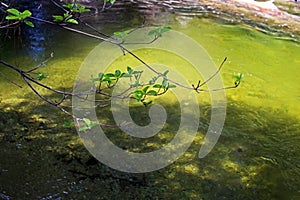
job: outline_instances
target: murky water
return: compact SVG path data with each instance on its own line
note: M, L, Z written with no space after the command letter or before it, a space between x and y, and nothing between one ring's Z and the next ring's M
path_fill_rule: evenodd
M209 123L210 108L207 94L200 94L201 121L198 135L188 152L173 164L161 170L143 175L126 174L114 171L94 160L84 148L74 130L63 128L61 122L70 120L57 110L44 104L25 87L20 89L1 79L1 111L0 132L1 136L0 187L0 198L7 199L168 199L300 199L300 193L300 105L300 88L298 78L300 59L300 44L264 34L241 25L234 25L207 18L191 18L176 16L167 16L148 22L155 24L169 24L176 30L186 34L204 47L218 66L225 57L229 57L221 74L226 85L232 85L232 72L240 72L246 75L239 88L226 91L228 106L226 120L222 135L214 149L205 159L198 159L197 155ZM34 66L53 51L55 56L42 71L50 76L42 82L54 87L71 88L78 69L86 56L99 43L95 40L60 30L43 29L37 33L25 32L29 35L22 50L14 52L7 52L6 48L1 49L1 58L20 66ZM185 67L185 62L173 58L168 54L161 51L149 51L144 53L149 61L156 60L165 60L170 66ZM134 18L130 21L114 21L116 25L104 25L98 21L93 24L110 33L121 29L125 30L133 24L137 25L139 21ZM166 143L173 135L174 122L169 121L170 127L169 131L159 136ZM12 77L14 74L1 67L1 71ZM115 134L114 129L107 133ZM173 110L174 116L180 115ZM193 80L192 74L189 79Z

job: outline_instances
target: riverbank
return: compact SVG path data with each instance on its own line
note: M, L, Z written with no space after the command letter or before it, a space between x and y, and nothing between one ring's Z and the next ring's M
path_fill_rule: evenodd
M173 13L180 16L191 17L213 16L232 23L240 23L248 25L263 32L280 36L285 35L300 41L300 2L293 0L273 0L269 1L259 0L225 0L221 1L215 0L164 0L160 1L152 0L117 0L113 6L106 13L112 12L116 15L121 14L126 10L133 11L149 18L154 18L158 15L162 16L166 13ZM89 0L78 0L77 2L99 11L102 6L101 1ZM66 0L64 1L70 3L70 0Z
M211 16L225 20L231 23L240 23L248 25L260 31L270 34L281 36L288 36L296 40L300 40L300 2L279 0L263 2L262 1L246 0L225 0L221 1L213 0L169 0L160 1L148 0L123 0L116 3L115 9L120 9L124 5L129 9L133 10L147 16L149 18L155 17L164 13L176 13L174 14L187 17L198 16L200 17L205 16Z
M300 19L299 15L300 11L300 2L288 1L276 0L272 3L271 1L266 2L262 2L247 0L224 0L222 1L210 1L212 5L218 10L220 10L220 15L226 15L234 18L233 20L250 25L262 31L280 33L280 32L289 33L292 37L300 34Z

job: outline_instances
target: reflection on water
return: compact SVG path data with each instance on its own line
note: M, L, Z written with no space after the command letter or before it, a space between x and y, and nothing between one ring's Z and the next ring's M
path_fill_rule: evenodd
M29 27L24 24L21 27L21 32L22 38L13 35L18 33L18 31L13 34L12 32L6 37L0 39L3 40L11 38L11 43L7 44L10 48L15 48L15 51L19 53L19 55L26 55L32 57L33 61L37 61L46 56L45 54L51 43L50 41L53 39L53 35L55 35L57 31L55 29L51 29L50 27L32 20L35 26L34 28ZM58 11L47 1L34 1L23 0L15 2L13 1L11 2L14 7L22 11L27 9L31 11L33 16L42 19L49 19L49 16L52 16L53 13ZM4 52L4 55L11 52ZM5 36L5 33L2 35Z
M28 54L36 61L40 58L45 57L45 52L47 43L45 42L51 40L53 34L52 30L51 33L48 28L38 23L35 23L35 28L32 28L26 27L26 31L25 29L24 33L28 38L28 44L24 44L29 48L29 50ZM28 4L27 5L29 6L25 6L24 9L28 9L32 12L33 16L35 16L38 18L44 19L48 17L49 11L51 9L41 2L37 1L33 1L32 3ZM26 1L25 3L24 1L25 5L26 5ZM46 8L48 9L43 9Z
M57 54L65 54L69 55L72 51L74 46L85 48L89 45L93 46L97 45L97 41L93 40L93 44L87 39L82 40L78 34L73 34L60 28L60 27L32 20L35 26L34 29L23 24L21 27L21 38L16 35L14 36L17 32L6 37L6 33L3 33L3 38L1 38L1 43L4 43L5 47L10 49L14 49L14 52L6 52L4 48L0 56L4 58L6 57L10 58L16 55L23 58L23 59L18 58L13 60L19 60L23 61L26 60L26 64L30 64L43 61L44 58L49 56L52 51L57 52ZM130 21L134 18L134 24L140 25L134 13L128 12L125 10L126 4L119 7L116 7L114 12L110 12L96 16L88 17L84 19L89 23L92 23L100 29L98 30L111 34L116 31L129 26ZM34 17L52 22L53 18L52 15L62 15L63 11L52 4L51 1L44 0L38 1L21 0L17 2L12 0L12 4L16 8L22 11L26 9L30 10ZM79 29L89 31L95 35L95 32L82 26L73 26ZM67 48L68 50L64 50L61 53L61 48ZM82 46L82 42L89 43ZM113 24L113 27L110 25Z
M245 79L239 89L227 91L228 103L226 123L221 137L215 148L206 158L199 160L197 155L210 119L209 105L201 103L201 121L198 135L188 152L172 165L159 171L146 174L126 174L114 171L102 165L92 158L82 145L74 129L63 129L61 122L69 120L66 116L38 100L26 88L12 90L12 86L1 79L0 92L1 103L0 116L0 180L0 199L92 199L97 197L105 199L252 199L296 199L300 197L300 165L299 160L300 154L299 90L298 78L300 59L300 44L266 35L240 25L218 23L209 19L174 17L169 16L164 18L154 19L154 24L170 22L173 28L188 35L201 44L218 64L227 56L228 60L221 75L227 85L232 84L232 72L239 71L245 74ZM24 33L28 34L28 38L24 40L23 55L39 60L53 50L56 56L43 71L51 76L43 82L55 87L71 88L78 69L90 50L97 45L98 41L50 28L41 24L36 24L37 29L24 28ZM171 57L161 51L140 54L151 62L155 62L163 60L176 69L186 67L185 63ZM101 17L92 22L102 30L109 32L127 28L129 23L137 25L140 20L133 19L125 24L121 21L115 26L104 26ZM169 120L169 132L159 135L163 142L173 138L173 130L179 125ZM172 104L166 108L171 110L173 119L181 118ZM152 140L147 149L161 145L161 141ZM9 52L6 58L10 60L23 60ZM205 93L199 95L200 102L207 102ZM142 114L135 108L132 113ZM118 133L114 130L110 130L112 135ZM138 121L140 116L132 116ZM37 8L36 13L42 17ZM33 3L36 8L40 5ZM191 81L195 77L191 74ZM139 146L133 143L132 147Z

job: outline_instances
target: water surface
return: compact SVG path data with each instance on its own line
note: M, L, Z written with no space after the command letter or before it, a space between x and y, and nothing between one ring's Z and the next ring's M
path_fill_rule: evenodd
M208 94L199 94L201 114L199 133L190 149L175 163L159 171L142 175L126 174L114 171L92 159L89 154L83 147L74 129L64 129L61 122L69 120L65 115L43 103L27 88L19 89L1 79L1 122L0 127L1 139L0 194L8 199L66 199L129 199L133 198L142 199L152 198L187 199L294 199L300 198L300 137L299 94L300 90L298 78L300 59L300 47L298 43L267 35L242 25L225 23L210 18L189 18L176 16L160 19L156 19L148 24L168 23L176 30L186 34L204 47L218 66L225 57L229 57L221 74L226 85L231 85L233 72L241 72L246 76L239 88L226 91L228 105L226 121L221 138L211 153L204 159L198 159L197 155L209 123L210 109ZM20 51L8 52L4 48L1 58L25 68L36 65L54 50L55 56L41 71L50 76L42 82L58 88L71 88L78 69L86 56L97 45L98 41L64 31L56 30L52 32L45 32L43 36L29 37ZM165 52L150 50L144 53L149 61L156 60L164 60L173 68L185 67L187 63L177 60ZM168 121L170 128L159 136L163 141L156 140L150 141L154 147L170 140L174 135L172 127L176 127L176 122ZM135 19L126 23L116 23L118 27L100 24L100 28L110 33L120 29L126 30L139 22ZM177 118L176 102L166 105ZM15 74L1 67L2 70L12 78ZM133 116L138 122L141 112L137 112ZM117 130L109 130L108 134L117 134ZM115 141L125 138L116 136ZM142 107L136 107L133 111L138 111ZM134 63L128 59L125 64ZM39 40L37 45L33 40ZM43 46L36 49L32 47Z

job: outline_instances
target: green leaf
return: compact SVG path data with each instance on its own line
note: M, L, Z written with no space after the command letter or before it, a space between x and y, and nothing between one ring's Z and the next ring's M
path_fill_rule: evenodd
M121 40L122 40L128 35L129 31L124 31L122 32L114 32L114 35Z
M170 70L166 70L162 75L164 76L168 76L167 75L169 71Z
M67 8L72 12L82 13L85 12L90 12L90 9L86 9L85 7L80 4L75 3L77 4L71 3L73 4L66 4L62 6L66 8Z
M143 89L144 94L146 94L146 93L150 86L147 86L144 88Z
M161 88L164 87L160 84L156 84L152 87L155 88Z
M20 15L20 12L16 9L14 8L10 8L12 9L7 9L7 11L8 13L13 15L18 16Z
M158 36L156 37L161 37L163 33L168 31L171 30L171 27L167 26L163 27L161 27L155 28L149 31L148 34L149 36L154 35Z
M80 12L78 13L90 12L91 10L84 7L80 7L78 11Z
M156 95L158 94L157 91L153 90L151 90L146 93L149 95L157 96Z
M104 75L101 81L102 82L106 82L111 83L112 82L111 77L109 77L105 75Z
M168 83L167 79L163 79L162 84L163 87L166 88Z
M31 16L33 14L28 10L23 11L25 12L20 13L20 15L18 16L20 16L22 20L26 18Z
M149 36L154 35L156 35L158 32L159 28L155 28L151 30L148 32L148 34Z
M105 77L115 77L115 74L111 73L108 73L103 76Z
M233 76L235 82L238 83L236 82L241 82L242 78L243 80L244 74L237 72L239 73L234 73Z
M83 127L82 125L79 129L79 131L84 131L90 129L90 127L85 125Z
M104 74L100 72L98 75L98 78L101 80L103 78Z
M25 24L33 28L34 26L34 24L30 21L25 21Z
M91 123L90 119L86 118L81 119L86 123L87 126L88 124L88 127Z
M121 73L123 74L119 77L132 77L132 75L127 73Z
M37 74L37 78L36 79L38 80L42 80L48 77L49 76L44 75L44 74L40 72Z
M133 97L134 96L139 102L141 100L145 93L141 90L138 90L134 91Z
M140 86L139 80L136 80L134 84L131 85L131 87L136 87Z
M107 81L111 81L110 77L108 77L104 75L104 77L102 79L103 82Z
M114 32L114 35L118 36L123 34L121 33L123 32Z
M121 75L121 71L120 70L116 70L115 73L115 77L120 77Z
M98 125L98 122L96 122L92 121L90 125L90 128L93 128L94 126Z
M176 85L172 84L169 84L168 88L176 88Z
M160 38L162 35L162 34L166 32L171 30L172 28L168 26L164 26L166 27L162 27L159 32L160 34Z
M153 85L155 83L158 78L159 77L153 77L149 82L150 85Z
M74 125L74 121L69 121L71 122L64 122L64 123L63 127L68 128L69 128Z
M86 125L84 125L79 128L79 131L87 130L90 129L95 126L98 125L98 122L94 121L91 121L91 120L87 118L83 118L82 120L84 121Z
M130 74L132 74L133 71L131 67L127 66L127 72Z
M102 80L104 76L104 74L103 73L99 73L97 78L93 78L89 79L93 82L100 81L102 81Z
M59 15L53 15L54 21L57 22L62 22L64 19L64 17Z
M152 100L151 100L148 102L144 101L142 102L145 107L147 107L152 104Z
M5 17L5 19L10 20L19 20L21 19L17 16L16 16L9 15Z
M21 11L20 13L17 9L11 8L13 9L8 9L7 12L11 15L6 16L6 19L9 20L17 20L22 21L28 17L29 17L33 14L28 10L26 10L21 13ZM30 24L30 23L26 25L32 26L34 24Z
M79 4L69 3L71 4L62 5L65 7L69 9L73 9L77 7Z
M74 4L64 4L63 7L70 9L72 9L74 6Z
M244 74L237 72L239 73L235 73L233 76L234 80L234 83L237 87L238 86L244 77Z
M66 11L63 15L63 17L65 20L70 18L71 17L73 16L71 15L70 15L68 11Z
M68 19L66 22L74 24L78 24L78 21L74 19Z

